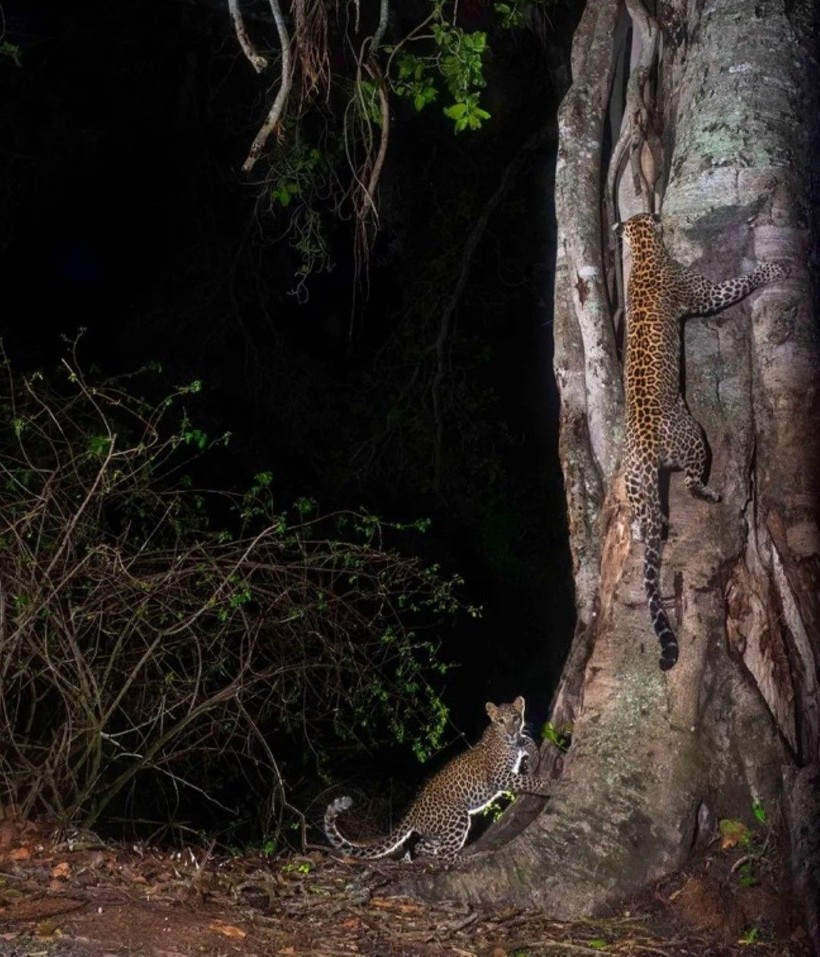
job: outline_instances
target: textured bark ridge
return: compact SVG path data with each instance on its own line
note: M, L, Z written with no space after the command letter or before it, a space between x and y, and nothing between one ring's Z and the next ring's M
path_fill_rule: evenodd
M557 917L576 917L622 897L683 863L697 838L698 816L750 819L754 800L777 818L785 802L784 769L800 767L810 781L819 760L820 542L817 511L820 475L815 429L820 417L820 346L812 312L808 254L814 226L808 162L817 154L817 69L812 42L816 5L809 0L731 0L706 6L680 0L659 4L662 19L653 22L636 0L622 14L616 0L590 0L575 36L572 87L562 106L556 190L559 229L555 305L555 371L562 397L561 444L575 572L579 626L553 707L554 723L575 725L571 747L544 810L528 804L519 813L523 830L499 848L492 836L454 870L408 879L401 890L468 901L532 906ZM663 548L661 591L680 644L680 662L667 674L660 673L642 585L640 544L634 545L619 466L623 403L616 346L617 255L602 215L602 182L623 216L651 207L660 194L666 243L676 259L715 281L742 274L764 259L787 259L793 275L715 318L689 320L684 328L684 378L688 407L705 429L712 453L710 482L723 496L719 505L693 500L677 474L668 481L669 533ZM642 115L609 177L600 144L607 109L634 124L635 111L609 100L624 29L619 14L634 22L630 84ZM805 889L813 887L810 868L796 875ZM661 58L648 65L646 42Z

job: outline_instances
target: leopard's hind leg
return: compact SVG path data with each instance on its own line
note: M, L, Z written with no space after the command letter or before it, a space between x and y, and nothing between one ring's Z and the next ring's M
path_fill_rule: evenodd
M462 808L439 808L438 812L442 815L442 822L436 829L435 833L423 833L417 843L415 850L418 856L425 856L434 857L438 863L449 864L454 862L465 843L468 835L470 823L470 814Z
M702 428L689 412L682 398L679 398L674 410L666 415L661 425L660 437L663 466L683 469L685 474L684 479L686 486L693 496L711 502L720 502L721 495L704 482L708 458L708 451Z

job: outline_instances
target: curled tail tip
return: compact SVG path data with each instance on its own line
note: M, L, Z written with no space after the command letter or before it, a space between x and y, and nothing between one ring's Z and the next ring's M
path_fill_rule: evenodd
M674 667L678 660L678 647L675 643L674 647L667 647L662 649L661 656L659 660L660 669L665 672L668 671Z
M674 634L668 627L658 631L658 636L661 646L661 656L659 661L659 665L662 671L668 671L677 663L679 655L679 646Z
M335 815L349 809L353 804L352 798L348 796L342 796L330 803L327 809L327 814Z
M353 804L353 800L348 796L342 796L331 802L327 807L324 816L324 823L326 836L334 846L342 846L338 843L342 838L337 829L336 820L339 814L349 809Z
M342 796L329 803L324 814L324 828L325 834L331 846L337 850L350 854L355 854L355 850L339 831L336 819L339 814L350 808L353 804L352 798L348 796Z

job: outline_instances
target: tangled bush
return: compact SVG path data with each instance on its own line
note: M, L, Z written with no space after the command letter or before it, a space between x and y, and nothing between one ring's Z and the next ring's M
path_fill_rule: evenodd
M288 804L279 748L289 742L320 756L340 740L408 740L419 753L437 744L447 716L428 679L442 669L435 644L419 638L410 623L431 623L457 608L456 581L382 546L383 524L361 512L320 516L308 500L277 511L270 474L259 474L245 495L195 489L187 476L192 461L213 444L190 423L182 404L196 383L154 404L137 396L137 378L90 383L71 354L53 384L38 375L20 380L4 360L0 454L0 755L0 801L20 813L49 812L66 821L94 827L115 813L172 820L184 796L213 804L230 816L238 783L257 809L261 828L274 832Z

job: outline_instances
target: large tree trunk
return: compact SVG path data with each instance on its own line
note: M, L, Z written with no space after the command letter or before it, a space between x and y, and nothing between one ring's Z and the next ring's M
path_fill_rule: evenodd
M784 778L805 782L820 758L820 606L818 422L820 418L820 348L812 305L809 253L814 239L810 163L818 148L813 0L726 0L705 6L692 0L662 2L663 24L650 19L639 1L590 0L577 31L573 55L573 85L561 108L557 190L559 245L555 300L555 369L562 397L561 444L576 578L577 634L554 704L553 722L575 726L571 747L548 805L524 831L493 854L478 854L457 870L427 879L427 891L467 900L527 904L563 918L587 913L680 866L693 846L700 813L748 820L755 800L777 817L784 804ZM681 648L678 666L662 674L642 582L643 546L633 542L620 472L623 402L616 342L621 337L610 209L620 218L660 206L668 248L678 260L716 281L750 271L759 260L788 259L793 275L713 319L690 319L684 330L686 401L712 445L711 483L724 497L716 506L689 497L678 474L669 481L670 532L663 549L661 587ZM614 77L630 37L633 25L625 105ZM612 163L602 150L607 117L616 117Z

